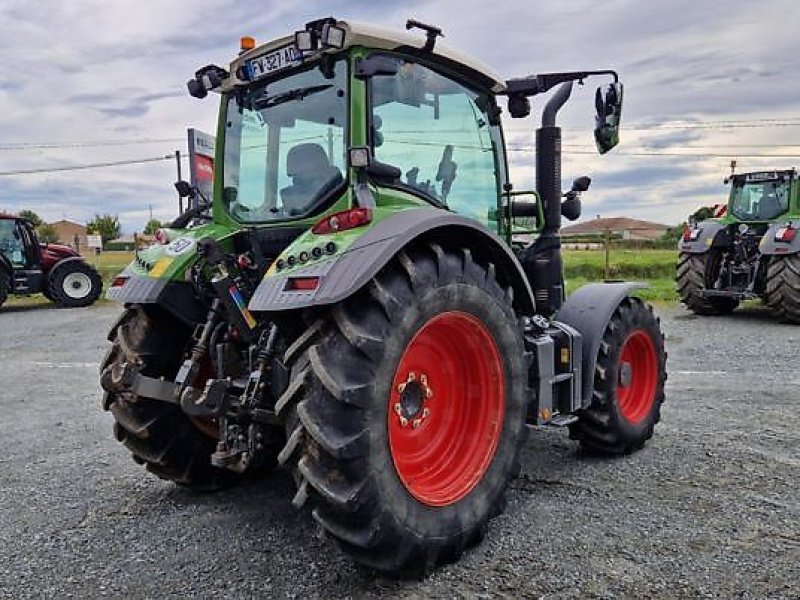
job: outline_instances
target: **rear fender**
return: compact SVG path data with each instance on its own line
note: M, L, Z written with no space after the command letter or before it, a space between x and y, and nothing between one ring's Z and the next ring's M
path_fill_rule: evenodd
M84 259L80 256L71 256L62 259L57 262L52 266L48 272L48 278L57 269L68 263L80 262L84 262Z
M794 239L790 242L784 242L776 241L776 236L779 230L788 226L791 223L784 223L780 224L772 224L763 237L759 245L759 251L764 255L787 255L800 253L800 232L796 233ZM795 222L791 224L795 229L800 228L800 223Z
M623 299L637 289L648 288L647 284L636 282L623 282L619 283L596 283L585 285L572 294L555 316L555 321L566 323L579 331L583 338L582 353L582 391L583 407L588 406L591 400L597 356L606 327L611 317Z
M478 262L494 262L501 284L513 287L515 308L522 314L534 314L534 301L530 286L519 262L507 245L497 236L476 221L447 211L427 208L416 208L395 212L374 223L342 252L329 258L291 269L284 273L270 269L258 287L248 307L254 311L282 311L337 303L359 290L403 249L418 241L424 240L469 248ZM318 288L308 291L289 290L289 278L319 277ZM304 235L301 240L286 249L281 258L285 261L310 240ZM319 235L313 238L322 246L329 240L336 242L337 237Z
M694 240L685 240L681 237L678 242L678 251L691 254L699 254L707 252L711 247L728 247L734 243L728 227L724 224L716 221L706 220L699 223L691 229L700 231L698 235Z

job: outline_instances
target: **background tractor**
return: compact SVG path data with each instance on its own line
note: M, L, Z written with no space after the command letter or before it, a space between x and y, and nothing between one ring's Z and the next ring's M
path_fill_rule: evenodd
M682 302L693 312L703 315L729 314L744 300L761 298L778 318L794 323L800 323L800 237L796 234L800 225L800 198L797 172L793 169L732 175L724 181L731 184L728 206L715 211L716 217L702 220L691 220L678 244L677 285Z
M565 195L561 192L559 111L575 83L597 74L612 80L596 93L598 149L604 153L617 143L623 88L613 70L552 73L505 81L486 67L437 44L441 30L410 20L406 28L422 30L424 37L324 18L289 36L257 47L251 38L242 38L242 52L227 69L211 65L199 70L187 86L193 96L221 93L216 176L210 222L159 232L161 243L141 252L111 286L107 296L127 304L110 333L111 347L101 366L105 408L114 414L116 436L151 473L186 486L213 488L279 464L290 469L297 484L294 506L310 505L319 527L359 562L390 573L420 573L453 559L484 536L489 519L502 511L507 484L520 471L519 455L527 425L567 427L586 449L615 455L640 449L652 435L664 399L665 365L664 338L652 309L635 295L636 283L586 285L565 301L559 233L562 214L577 218L589 177L579 177ZM536 192L515 191L510 182L498 102L505 95L512 118L530 114L530 98L554 89L537 132ZM516 242L517 233L539 234L532 246Z
M24 219L8 215L0 215L0 306L12 294L24 295L42 293L50 300L64 307L81 307L90 305L98 299L102 290L102 279L95 269L70 247L58 244L40 244L32 223Z

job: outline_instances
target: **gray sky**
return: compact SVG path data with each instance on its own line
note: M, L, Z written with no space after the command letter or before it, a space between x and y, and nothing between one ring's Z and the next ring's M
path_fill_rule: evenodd
M446 43L485 62L508 78L546 71L615 68L626 85L622 140L618 148L602 158L592 153L593 80L577 92L563 113L565 186L574 175L589 174L595 182L584 198L584 217L624 215L677 224L698 205L725 201L722 181L732 157L738 160L739 170L800 166L800 159L789 157L750 157L757 154L800 155L800 79L792 72L800 55L800 4L795 0L603 0L485 0L393 2L363 0L292 3L221 0L1 0L0 5L0 172L163 156L185 147L186 127L215 131L216 95L199 102L185 93L185 82L196 69L211 62L224 66L236 55L240 35L251 35L261 42L290 33L312 19L330 15L402 29L408 16L443 27ZM117 212L126 231L142 229L151 205L156 218L171 219L176 209L174 160L155 163L60 173L0 176L0 209L15 211L30 207L48 220L65 218L84 222L97 212ZM510 154L516 188L531 187L534 156L528 151L543 103L537 99L532 118L506 121L508 142L518 150ZM67 144L111 141L149 143L22 148L21 144Z

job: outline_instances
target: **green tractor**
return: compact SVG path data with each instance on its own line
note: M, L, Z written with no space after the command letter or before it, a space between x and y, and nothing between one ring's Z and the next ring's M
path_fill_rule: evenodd
M589 178L582 177L562 196L558 113L576 82L598 74L613 80L597 90L597 146L602 153L616 145L623 90L614 71L552 73L505 81L482 65L437 44L440 29L410 20L407 26L425 35L392 32L329 18L308 23L302 31L258 47L245 37L242 52L227 69L212 65L199 70L187 86L193 96L221 93L215 184L211 203L197 202L178 228L168 228L114 280L107 295L127 306L108 336L112 344L101 368L105 408L114 415L116 436L152 474L192 488L215 488L281 465L291 470L297 487L292 504L310 507L322 530L358 562L392 574L419 574L454 559L484 536L490 518L502 512L505 489L520 470L519 455L528 426L564 426L586 449L611 455L638 451L653 434L664 398L666 354L658 317L634 292L641 284L588 284L565 300L559 234L562 215L577 218ZM537 133L537 192L515 191L510 183L498 100L505 95L512 118L530 114L530 98L554 88ZM538 233L534 244L517 243L517 235ZM199 217L210 208L210 222Z
M797 234L800 224L800 185L796 171L792 169L733 174L725 180L731 187L728 204L714 211L700 209L690 221L678 243L677 285L682 302L697 315L729 315L743 300L762 299L776 317L791 323L800 324L800 238Z

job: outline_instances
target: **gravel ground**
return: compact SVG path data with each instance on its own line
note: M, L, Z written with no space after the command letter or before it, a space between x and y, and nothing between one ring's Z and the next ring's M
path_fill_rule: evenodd
M290 508L290 481L284 473L218 494L193 494L148 475L111 436L111 416L101 411L96 367L106 347L105 333L120 309L106 304L87 309L3 309L0 317L0 597L328 597L501 597L604 598L647 597L800 598L800 437L796 421L800 407L800 329L776 323L755 308L724 318L697 318L676 307L661 308L670 356L667 402L656 437L642 452L609 461L586 456L560 430L533 431L524 449L522 476L513 483L506 512L494 520L485 542L423 581L394 581L355 566L330 543L318 537L310 515Z

